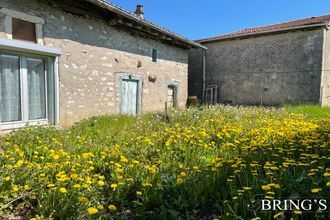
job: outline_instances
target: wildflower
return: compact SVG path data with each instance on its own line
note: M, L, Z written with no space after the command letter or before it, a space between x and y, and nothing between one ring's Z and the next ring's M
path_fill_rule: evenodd
M321 191L322 190L318 188L315 188L311 189L312 194L313 193L317 193Z
M55 186L55 184L48 184L47 187L50 188L56 187Z
M99 180L98 183L99 186L104 186L105 184L105 182L101 180Z
M328 183L325 185L330 187L330 182L326 182Z
M142 192L141 191L137 191L136 194L138 196L142 196Z
M12 190L15 192L19 191L19 188L17 186L13 186Z
M186 173L185 172L181 172L180 174L182 177L186 177Z
M181 178L177 178L176 183L178 185L180 185L184 183L184 180Z
M111 183L111 188L114 189L115 189L119 186L117 184L113 183L112 185Z
M75 184L74 183L73 188L78 189L82 188L81 187L80 184Z
M268 185L262 185L261 188L266 191L272 190L270 189L272 188Z
M252 188L250 187L243 187L243 189L247 191L248 190L252 190Z
M78 178L78 174L74 173L73 173L69 176L73 179L77 179Z
M30 186L26 184L25 186L24 184L24 190L29 190L30 188Z
M115 212L117 209L118 208L114 205L112 204L108 206L108 207L111 212Z
M327 172L322 175L325 177L330 177L330 172Z
M142 183L142 186L146 188L151 187L152 187L152 184L147 182L148 183Z
M84 203L88 202L88 198L86 197L79 197L78 200L83 203Z
M6 176L8 177L5 177L5 181L10 181L11 177L10 176Z
M97 207L97 209L101 210L104 209L104 206L100 204L98 204Z
M98 213L98 209L94 207L91 207L87 209L88 214L91 215Z
M60 192L63 193L67 193L67 192L66 188L62 188L64 187L60 188Z

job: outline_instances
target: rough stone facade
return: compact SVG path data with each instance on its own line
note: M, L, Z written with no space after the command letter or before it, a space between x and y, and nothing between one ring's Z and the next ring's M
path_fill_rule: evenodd
M188 78L188 94L191 96L196 96L201 100L203 96L203 58L205 51L204 53L205 50L201 48L195 48L197 49L192 49L189 51L188 70L189 73Z
M65 126L82 119L96 115L115 114L119 113L119 96L117 74L124 73L138 75L142 77L142 99L141 112L163 110L166 99L166 82L171 80L179 82L178 95L178 106L182 108L186 104L188 85L188 50L166 44L159 41L133 36L128 32L109 26L104 20L91 17L87 18L65 12L60 7L36 0L1 0L0 7L7 8L43 18L45 22L43 28L44 44L55 47L61 48L63 53L59 59L60 95L60 125ZM158 62L152 62L151 54L154 47L158 50ZM5 38L3 23L3 17L0 13L0 38ZM153 82L148 80L149 75L157 79Z
M210 85L214 84L218 86L219 98L219 102L225 103L255 105L277 105L287 103L320 103L321 85L321 77L323 86L323 104L329 103L329 72L324 70L329 69L329 53L326 53L327 60L323 60L324 32L322 28L311 30L302 30L259 36L248 37L239 39L206 42L201 44L208 48L206 52L206 85ZM190 52L189 65L189 70L201 70L200 60L196 60L196 51L200 54L200 50L194 50ZM201 95L202 83L197 83L194 89L189 89L189 95ZM194 75L198 74L201 75L200 71L193 71L188 73ZM194 85L195 82L188 81L190 85ZM327 43L327 47L329 50L329 43ZM195 79L195 75L190 78Z

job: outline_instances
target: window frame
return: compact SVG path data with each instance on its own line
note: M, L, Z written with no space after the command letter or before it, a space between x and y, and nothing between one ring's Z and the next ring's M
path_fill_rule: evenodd
M6 35L7 39L13 39L12 32L12 18L14 18L29 22L34 23L35 27L36 39L36 44L44 45L43 36L43 25L45 24L45 20L43 18L25 13L6 8L0 8L0 13L4 14L4 31Z
M21 108L21 121L1 122L1 116L0 119L0 130L6 130L15 129L23 127L27 125L46 125L50 123L49 115L48 90L48 79L51 69L55 69L50 66L55 65L55 60L48 56L39 55L27 53L9 51L0 49L0 54L5 55L11 56L15 56L19 57L19 68L20 86L21 104L20 102ZM27 62L28 58L35 59L40 59L44 61L45 75L45 105L46 117L41 119L35 119L29 120L28 103L28 77ZM53 91L53 95L57 96L57 91ZM53 89L56 90L56 84ZM56 112L54 112L54 116L56 117ZM53 110L56 111L56 108ZM56 121L56 118L53 120ZM53 74L55 75L55 71ZM1 95L0 98L1 101Z

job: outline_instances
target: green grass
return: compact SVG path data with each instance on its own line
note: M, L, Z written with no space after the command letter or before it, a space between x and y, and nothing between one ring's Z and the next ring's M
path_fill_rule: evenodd
M117 116L108 116L94 117L82 121L69 128L61 129L42 127L29 127L12 133L0 139L0 217L15 217L45 219L217 219L251 219L257 217L264 219L272 219L277 212L252 212L247 209L247 205L258 195L286 198L294 194L309 198L320 198L330 196L330 117L326 116L323 108L311 111L297 109L302 107L287 106L281 109L275 108L219 106L181 110L176 109L169 111L170 122L166 124L161 116L150 113L139 117ZM322 219L326 213L303 213L304 219ZM118 210L110 210L110 206L115 206ZM91 208L97 213L88 213ZM293 219L298 219L299 215L293 215Z
M324 107L317 105L285 105L284 108L287 112L292 113L299 114L303 114L311 118L325 118L330 117L330 107Z

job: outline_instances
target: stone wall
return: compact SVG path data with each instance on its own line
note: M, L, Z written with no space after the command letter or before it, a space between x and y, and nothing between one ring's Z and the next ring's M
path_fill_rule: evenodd
M220 102L236 104L271 105L276 105L286 103L319 103L320 95L320 90L322 62L323 31L322 29L291 32L239 39L205 43L203 45L207 47L206 62L206 85L217 84L219 89L219 94ZM193 60L188 63L194 63Z
M0 7L3 7L41 17L46 21L43 28L44 44L61 48L63 53L59 60L60 88L60 122L63 127L81 119L95 115L114 114L119 113L119 95L117 77L117 73L125 73L142 76L142 112L162 110L166 99L166 81L174 80L179 82L178 103L180 107L185 107L188 87L187 83L188 73L188 51L162 43L158 41L134 36L126 32L108 25L105 21L91 17L87 18L65 12L59 7L44 2L40 0L1 0ZM157 63L152 62L151 54L153 48L157 48L159 58ZM0 14L0 37L6 37L3 33L3 18ZM156 82L150 82L147 76L156 76ZM139 61L142 66L138 67Z
M188 92L189 96L197 96L201 103L203 96L203 58L205 51L205 49L199 48L197 49L191 49L189 52L188 73L189 71L188 82Z

